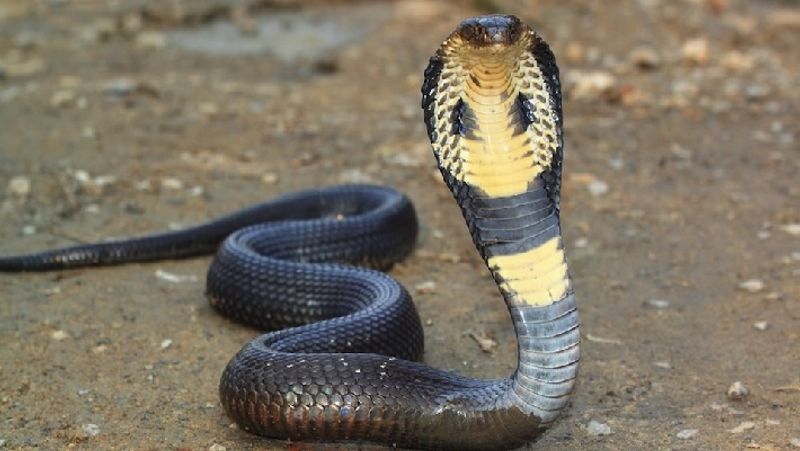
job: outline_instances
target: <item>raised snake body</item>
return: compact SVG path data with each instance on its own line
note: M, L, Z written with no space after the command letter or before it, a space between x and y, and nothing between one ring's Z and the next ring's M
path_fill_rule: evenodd
M269 437L324 441L354 440L425 449L503 449L519 446L533 439L560 414L573 388L579 357L579 320L560 236L559 201L563 139L560 89L557 66L547 43L514 16L475 17L462 22L430 60L422 90L425 121L439 167L463 213L476 246L489 267L510 312L518 340L518 367L510 378L479 381L417 363L423 352L422 326L408 293L393 279L375 270L346 265L356 263L384 269L410 252L417 233L416 215L408 199L391 189L373 186L344 186L294 193L190 229L121 241L93 244L0 259L0 271L34 271L201 255L219 249L208 273L207 294L213 307L229 317L271 331L249 342L228 364L219 383L223 408L243 429Z

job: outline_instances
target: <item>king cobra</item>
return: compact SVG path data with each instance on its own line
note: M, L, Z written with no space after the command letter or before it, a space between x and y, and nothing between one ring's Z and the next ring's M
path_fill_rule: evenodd
M381 271L411 252L417 233L416 213L407 198L392 189L375 186L339 186L289 194L192 228L137 238L84 245L0 259L0 271L38 271L192 256L217 252L207 275L207 295L213 308L233 319L271 332L253 339L227 364L218 387L225 412L244 430L268 437L305 441L367 441L408 448L465 450L514 448L535 439L564 409L575 383L579 358L579 319L561 238L559 218L563 139L560 81L555 59L547 43L515 16L491 15L464 20L429 60L422 88L424 119L438 166L462 212L475 245L496 282L510 314L518 342L517 370L508 378L480 381L418 363L423 353L423 333L418 314L405 288Z

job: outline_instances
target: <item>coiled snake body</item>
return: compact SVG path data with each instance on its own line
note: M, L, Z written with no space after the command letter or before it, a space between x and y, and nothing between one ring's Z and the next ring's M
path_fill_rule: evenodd
M537 437L564 407L573 388L579 357L578 317L560 235L559 204L562 152L562 116L558 70L548 44L514 16L481 16L463 21L430 60L422 89L425 122L439 168L462 211L475 244L491 272L511 314L518 341L518 367L510 378L478 381L417 363L424 349L420 320L407 292L392 278L374 270L344 264L361 264L384 269L410 252L417 233L416 215L408 199L391 189L373 186L334 187L291 194L190 229L126 240L86 245L28 255L0 258L0 271L36 271L190 256L218 251L207 275L207 294L213 307L227 316L270 332L251 341L228 363L218 388L225 411L244 429L264 436L302 440L351 440L380 442L394 446L433 449L501 449L519 446Z

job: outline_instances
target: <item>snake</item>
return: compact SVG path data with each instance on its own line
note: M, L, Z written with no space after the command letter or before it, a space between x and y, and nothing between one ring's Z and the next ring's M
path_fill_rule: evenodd
M476 249L485 262L508 309L517 340L517 367L511 376L494 379L474 379L423 364L424 342L420 317L407 290L384 272L413 251L418 233L417 214L408 197L391 188L371 185L332 186L291 193L187 229L0 258L1 272L44 271L215 254L207 275L206 293L212 307L227 317L266 332L246 344L226 365L219 384L220 404L241 429L263 436L305 442L374 442L396 447L451 450L511 449L536 440L565 410L575 386L580 356L579 316L561 234L560 199L563 152L563 118L558 66L549 45L519 18L509 15L488 15L466 19L455 28L430 59L424 74L421 107L436 163L465 220Z

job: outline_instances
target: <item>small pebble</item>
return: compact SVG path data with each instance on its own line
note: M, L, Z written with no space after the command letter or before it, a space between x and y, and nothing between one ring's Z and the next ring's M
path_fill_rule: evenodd
M100 354L106 351L107 350L107 346L103 344L99 345L98 345L92 348L91 352L95 354Z
M657 367L663 369L671 369L672 367L670 363L666 361L657 361L653 364Z
M654 49L647 47L638 47L631 51L629 55L629 59L638 69L648 70L656 68L660 63L660 58Z
M172 344L174 342L170 339L164 339L160 344L161 350L169 348Z
M584 237L579 237L581 238L576 239L573 244L575 248L585 248L587 247L589 242L588 238Z
M69 337L68 333L62 330L58 330L51 333L51 338L57 341L61 341Z
M790 223L792 224L787 224L779 226L779 229L790 235L795 236L800 236L800 223Z
M709 51L708 40L701 38L689 39L684 43L681 49L681 55L685 61L696 64L705 64L708 60Z
M745 87L745 97L749 100L760 100L768 97L771 92L770 88L767 86L759 84L752 84Z
M727 392L728 398L732 400L741 400L745 398L749 395L749 389L743 385L740 381L736 381L730 386Z
M214 443L207 449L210 451L225 451L227 450L226 447L216 443Z
M279 176L275 173L267 173L263 175L261 179L264 184L269 185L275 185L279 180Z
M31 225L27 225L23 227L22 231L23 235L25 235L29 236L35 234L37 230L35 226Z
M609 187L607 183L603 181L598 179L594 179L586 186L591 195L599 197L605 194L609 191Z
M799 448L800 448L800 438L791 438L789 442L789 443L792 447Z
M10 179L8 186L8 191L13 195L20 197L26 197L30 193L32 184L29 178L24 176L15 176Z
M591 435L596 436L600 436L611 435L612 431L611 427L607 424L595 421L596 420L591 420L587 426L587 432Z
M173 283L177 283L194 282L198 281L198 277L192 274L187 275L177 274L165 271L161 269L156 269L155 276L159 279L168 282Z
M189 192L191 196L196 197L204 196L205 190L203 187L198 185L191 188Z
M179 190L184 188L184 184L181 180L174 177L166 177L161 179L161 186L166 189Z
M79 389L77 393L78 393L79 396L84 396L90 393L90 390L88 389Z
M159 50L165 48L167 44L166 36L162 33L154 31L146 31L139 33L136 37L136 44L143 48L154 50Z
M765 230L759 230L756 235L758 239L763 240L769 239L771 237L771 233L769 231Z
M99 434L100 430L99 426L95 424L90 423L88 424L84 424L82 427L84 432L89 436L95 436Z
M740 283L738 286L741 289L747 291L751 293L756 293L764 289L765 286L763 281L759 279L750 279Z
M736 434L752 429L755 427L755 423L754 423L750 421L745 421L747 422L743 422L737 426L732 429L729 430L729 432Z
M670 305L670 301L666 300L658 299L650 299L645 303L649 306L656 309L665 309L669 307Z
M347 183L374 183L375 179L369 174L358 168L354 168L345 170L340 173L338 178L340 182Z
M88 204L84 209L85 212L91 214L95 214L99 213L100 209L99 205L95 204Z
M134 184L134 188L138 191L148 191L152 190L152 184L150 180L148 179L142 179L144 180L136 181Z
M218 107L215 103L209 102L201 102L198 106L198 111L202 114L210 116L216 114L220 111Z
M431 280L417 284L415 287L416 292L424 294L434 293L436 290L436 282Z
M76 96L74 91L68 90L59 90L54 93L51 97L50 102L51 106L57 108L61 108L70 106L75 103Z
M103 87L103 92L108 95L119 97L124 97L132 93L136 89L137 85L135 81L125 78L120 78L107 82Z
M761 331L765 331L768 327L768 323L765 321L758 321L754 323L753 322L753 327L757 330Z
M680 431L675 435L679 438L682 439L690 439L696 436L699 432L699 430L695 429L685 429Z
M489 336L483 331L479 333L471 332L470 337L474 339L478 343L481 350L486 353L493 353L497 345L497 341Z
M572 97L578 100L594 100L602 97L608 94L617 83L616 77L611 73L603 71L591 71L587 72L575 71L571 71L567 78L568 84L571 88Z

